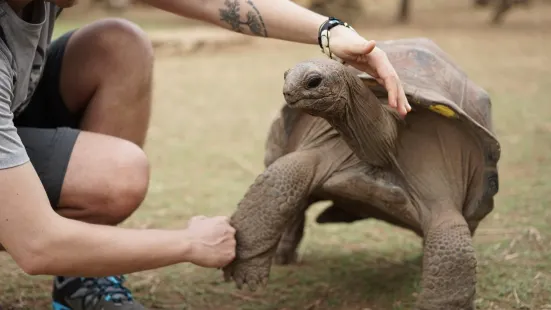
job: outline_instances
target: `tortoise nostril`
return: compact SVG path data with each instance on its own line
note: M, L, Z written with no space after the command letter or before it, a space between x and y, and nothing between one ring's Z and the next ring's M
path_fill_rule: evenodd
M284 80L285 80L288 74L288 72L291 70L286 70L284 73Z
M310 78L307 83L307 88L311 89L314 88L318 87L321 83L322 81L322 77L318 76L313 76L315 77Z
M285 101L289 102L288 101L290 100L291 96L291 92L289 90L285 90L284 89L283 94Z

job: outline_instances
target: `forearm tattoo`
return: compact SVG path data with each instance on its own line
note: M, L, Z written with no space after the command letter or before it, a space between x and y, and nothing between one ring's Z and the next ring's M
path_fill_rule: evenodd
M227 0L223 3L225 4L225 8L219 9L220 15L220 20L225 22L230 25L232 30L238 32L243 33L243 25L247 26L252 34L260 36L268 37L267 30L265 26L264 22L260 13L254 4L252 0L244 0L252 9L247 12L245 21L241 21L240 10L240 0Z

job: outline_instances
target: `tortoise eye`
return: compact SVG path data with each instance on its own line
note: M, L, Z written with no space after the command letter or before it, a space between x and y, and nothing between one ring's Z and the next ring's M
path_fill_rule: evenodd
M322 81L322 77L318 76L313 76L315 77L310 78L307 83L307 88L310 89L318 87L320 85Z

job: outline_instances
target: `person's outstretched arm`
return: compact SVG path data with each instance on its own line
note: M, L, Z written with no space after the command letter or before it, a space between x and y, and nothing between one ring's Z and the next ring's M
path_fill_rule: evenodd
M308 44L317 44L317 34L318 28L327 18L304 8L289 0L147 0L146 2L155 7L186 17L205 21L233 31L255 36L267 37Z
M277 39L301 43L318 45L318 29L329 18L304 8L289 0L144 0L149 4L163 10L182 16L204 21L243 34ZM336 26L331 31L330 48L331 52L351 65L374 76L381 84L385 86L389 94L389 104L397 109L400 114L405 115L411 108L408 103L398 76L384 52L375 46L375 42L366 40L354 31L343 26Z
M205 267L222 267L233 260L235 253L235 231L229 224L228 217L207 218L202 216L191 219L187 228L179 230L141 229L133 229L91 224L65 218L54 212L39 179L30 162L15 167L0 170L0 194L2 198L0 205L0 243L24 272L33 275L55 275L96 277L137 272L185 262L189 262Z
M54 211L38 176L17 133L10 107L13 85L13 80L7 60L0 51L0 246L0 250L6 250L20 267L28 274L35 274L95 277L136 272L170 265L183 262L189 262L205 267L222 267L232 261L235 255L235 229L230 226L228 217L207 218L203 217L195 217L181 230L133 229L91 224L63 217Z

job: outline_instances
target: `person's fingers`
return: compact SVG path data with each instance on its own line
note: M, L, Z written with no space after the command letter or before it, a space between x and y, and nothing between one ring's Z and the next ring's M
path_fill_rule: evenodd
M400 83L398 79L396 79L397 95L397 102L398 110L400 115L405 116L407 113L408 112L407 107L407 100L404 100L403 96L402 95L402 89Z
M388 102L391 107L396 108L398 103L397 104L398 85L395 78L393 76L389 76L385 78L384 79L384 83L386 90L387 88L388 96Z
M403 101L407 111L408 112L412 111L410 110L412 109L404 92L403 87L400 87L401 99Z
M357 69L368 74L377 80L380 84L384 85L383 80L379 78L377 73L369 64L358 61L347 61L347 65Z
M353 30L343 26L337 26L331 30L330 50L339 57L351 61L361 55L367 55L374 49L376 45L375 41L371 40L368 41Z
M400 114L401 113L403 113L404 117L410 110L411 112L411 107L404 92L403 86L402 86L400 81L398 77L397 79L398 95L397 101L398 99L398 104L401 110Z
M377 65L359 62L360 56L357 61L352 61L348 62L348 65L352 66L371 75L377 82L385 87L388 93L388 101L389 105L397 110L401 116L405 116L412 109L408 102L399 78L392 68L389 74L379 74L380 71L382 73L393 67L387 59L381 58L381 54L372 56L376 57L373 62L378 63Z

